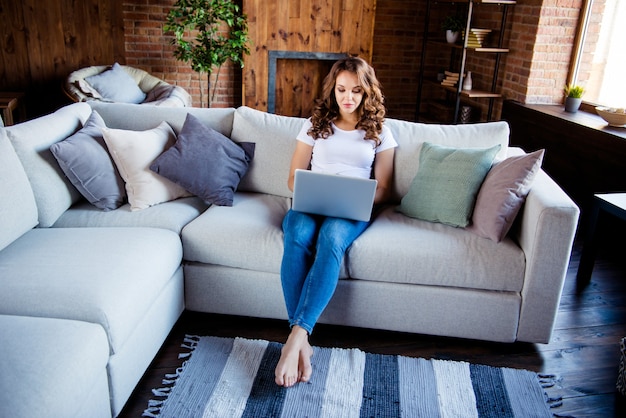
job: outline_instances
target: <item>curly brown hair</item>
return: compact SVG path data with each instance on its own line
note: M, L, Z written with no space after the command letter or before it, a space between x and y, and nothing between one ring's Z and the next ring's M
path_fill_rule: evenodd
M364 59L357 57L347 57L335 62L330 71L323 81L322 98L316 100L311 118L312 126L307 133L315 139L321 138L326 140L333 132L331 123L339 117L339 107L334 92L337 75L343 71L348 71L356 74L363 92L363 98L357 110L359 119L355 128L365 130L365 140L375 140L377 147L380 143L379 135L381 132L386 111L380 83L376 77L374 70Z

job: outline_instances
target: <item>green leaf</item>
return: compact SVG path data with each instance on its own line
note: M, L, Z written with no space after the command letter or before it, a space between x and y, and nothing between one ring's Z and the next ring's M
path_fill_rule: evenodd
M228 60L243 67L243 56L250 53L247 20L247 16L240 12L240 8L230 0L177 0L173 7L168 14L163 28L164 32L174 34L171 42L175 47L173 54L177 60L188 62L194 71L211 74L214 68L218 68ZM216 80L214 89L218 86Z

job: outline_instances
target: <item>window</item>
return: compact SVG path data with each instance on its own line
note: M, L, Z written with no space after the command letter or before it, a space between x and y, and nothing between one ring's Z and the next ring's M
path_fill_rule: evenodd
M626 38L626 0L586 0L583 6L576 53L574 57L570 79L573 84L582 85L586 90L584 100L589 103L614 107L626 107L626 46L624 42Z

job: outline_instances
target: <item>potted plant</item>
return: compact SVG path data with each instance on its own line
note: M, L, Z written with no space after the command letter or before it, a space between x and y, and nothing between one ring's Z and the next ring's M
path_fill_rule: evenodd
M214 99L221 66L228 60L243 67L243 54L249 54L247 16L240 11L239 6L230 0L177 0L168 14L164 28L164 32L173 32L174 36L171 42L175 47L174 56L181 61L190 62L193 70L199 73L201 87L202 86L202 73L207 73L209 98L208 107ZM216 67L217 71L212 94L211 93L210 77ZM204 102L201 88L201 105Z
M460 33L465 27L465 21L460 16L456 15L447 15L442 24L442 29L446 31L446 39L448 43L455 43L458 39Z
M584 93L584 87L577 85L568 85L564 87L565 99L565 111L573 113L577 112L579 108L582 101L582 97Z

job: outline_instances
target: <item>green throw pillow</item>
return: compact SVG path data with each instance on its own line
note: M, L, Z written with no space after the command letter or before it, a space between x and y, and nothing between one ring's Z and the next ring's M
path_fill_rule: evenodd
M411 184L408 192L402 199L399 209L405 215L423 220L442 223L458 227L466 227L470 221L477 194L483 181L491 166L494 158L500 149L500 144L487 149L471 148L455 148L441 146L424 142L419 158L419 169Z

